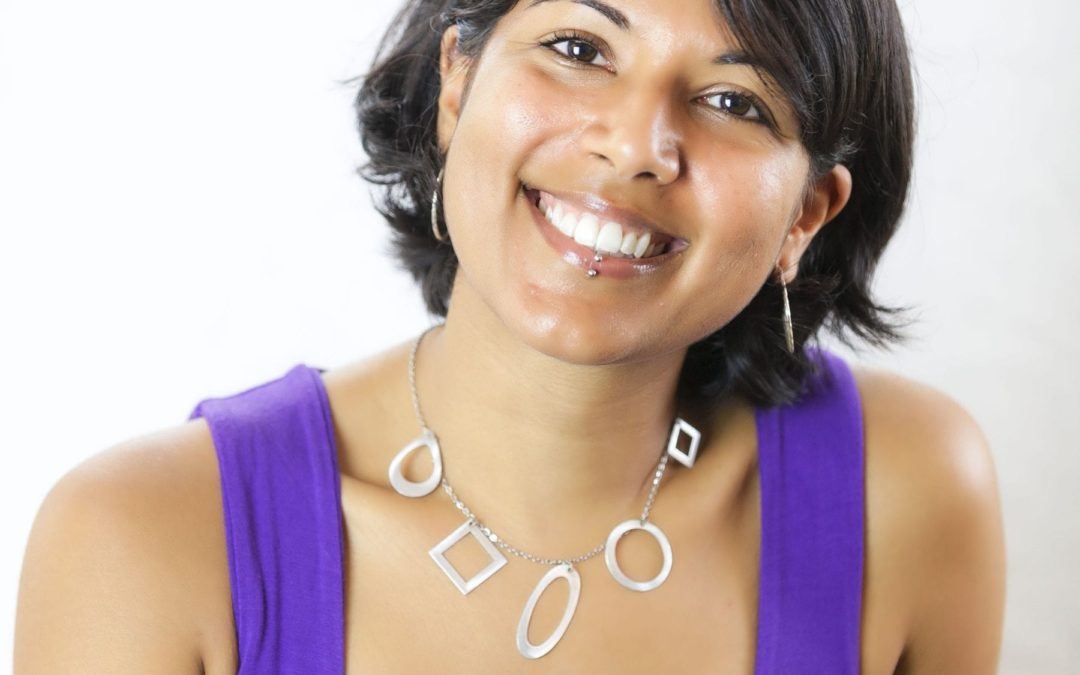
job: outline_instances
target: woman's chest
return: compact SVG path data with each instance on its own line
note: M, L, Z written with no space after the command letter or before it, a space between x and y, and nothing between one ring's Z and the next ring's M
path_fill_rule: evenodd
M656 517L672 544L671 572L659 589L643 592L629 590L615 581L601 554L575 566L580 582L576 605L564 633L550 652L534 661L523 657L516 646L519 626L526 615L529 643L541 644L555 633L571 599L570 585L561 579L548 586L527 614L530 597L550 568L509 554L505 565L468 594L463 594L428 553L443 538L438 527L422 524L405 527L408 518L392 511L369 511L346 518L346 660L348 673L488 673L544 672L559 673L749 673L753 672L757 610L757 550L754 541L740 541L724 529L704 538L692 528ZM634 578L645 580L659 569L662 561L658 548L641 536L617 547L618 557ZM465 579L472 576L491 559L468 537L445 554Z
M692 573L687 560L676 566L662 588L649 592L633 592L616 584L599 558L580 565L580 592L569 623L552 651L535 660L526 659L518 650L517 635L531 593L546 571L545 567L515 558L478 588L463 596L422 550L416 561L394 560L376 576L366 579L360 567L373 561L361 558L348 585L346 608L346 672L381 673L507 673L526 672L579 673L751 673L754 660L755 599L744 590L752 585L735 582L737 571L705 581ZM549 586L528 617L528 642L539 645L555 633L571 596L565 581Z

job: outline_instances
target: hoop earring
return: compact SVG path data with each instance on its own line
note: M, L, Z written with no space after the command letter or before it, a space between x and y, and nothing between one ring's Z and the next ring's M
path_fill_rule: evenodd
M783 309L783 318L786 346L789 354L795 354L793 328L788 293L785 279L783 269L778 266L778 270L782 287Z
M432 232L436 240L441 243L445 243L448 239L448 233L444 234L440 233L438 223L438 216L439 194L443 177L443 169L440 169L436 179L436 185L432 195L431 206L431 224Z

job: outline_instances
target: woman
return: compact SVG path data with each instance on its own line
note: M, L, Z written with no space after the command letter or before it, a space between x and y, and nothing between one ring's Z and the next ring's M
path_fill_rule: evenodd
M809 3L719 0L414 0L402 11L357 99L370 180L383 187L382 211L395 229L398 253L422 285L425 301L446 322L406 345L329 373L298 365L282 378L228 398L202 402L188 423L102 455L62 478L41 509L28 549L20 597L17 672L352 672L991 673L996 663L1003 603L1003 547L993 467L978 427L956 404L935 391L893 375L856 370L811 344L823 323L881 344L897 334L869 293L871 273L900 216L909 178L913 120L910 77L902 29L892 0Z

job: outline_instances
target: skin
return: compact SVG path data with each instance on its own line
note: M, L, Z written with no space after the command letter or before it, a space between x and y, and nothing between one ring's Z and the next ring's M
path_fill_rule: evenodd
M443 38L438 133L447 155L443 197L446 221L461 262L445 327L429 334L418 355L417 383L426 419L439 436L448 472L459 495L504 538L543 555L575 555L596 545L615 523L638 514L674 409L675 380L688 346L736 316L777 267L791 280L809 240L845 205L851 177L842 166L812 184L792 113L748 67L711 63L735 46L709 2L612 1L630 24L624 29L593 8L558 0L516 7L500 21L479 61L457 54L453 28ZM464 599L422 553L461 522L442 493L405 501L388 486L385 470L396 451L417 434L405 375L409 344L389 351L325 373L341 468L346 540L346 653L350 672L521 672L527 666L547 672L752 672L754 654L760 515L753 408L735 398L694 419L706 438L693 472L670 464L652 514L671 541L678 563L660 591L637 595L600 580L607 574L599 557L580 565L584 591L572 626L557 648L538 663L523 663L511 633L540 568L517 559ZM41 508L27 550L19 598L15 660L17 673L236 672L236 652L216 459L206 423L199 420L115 447L73 470L58 483ZM867 434L867 553L862 638L863 673L992 673L997 659L1004 594L1004 553L996 481L986 441L959 405L934 390L891 374L856 370ZM600 196L687 242L686 249L654 272L634 279L587 278L540 237L522 184L566 194ZM708 96L728 90L758 96L776 127L769 128L711 104ZM651 576L660 559L648 539L630 537L618 548L624 568L637 579ZM573 62L544 40L572 28L602 47L589 63ZM553 626L562 607L551 592L533 618L534 642Z

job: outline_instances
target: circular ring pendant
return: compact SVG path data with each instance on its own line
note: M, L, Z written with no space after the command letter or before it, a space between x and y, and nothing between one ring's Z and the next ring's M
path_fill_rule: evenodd
M563 637L576 610L580 595L581 583L579 572L570 564L558 564L550 569L535 587L522 613L517 630L517 647L522 655L530 659L537 659L549 653ZM528 638L528 628L536 606L543 592L558 578L565 578L569 584L569 597L560 623L549 637L539 645L532 644Z
M669 574L672 566L672 552L670 544L663 532L656 526L649 522L642 523L639 519L630 519L616 526L609 535L605 547L605 561L610 573L618 583L631 590L644 592L652 590L658 587L665 581ZM660 572L652 579L641 582L629 578L621 569L616 558L616 545L621 537L632 530L642 530L652 535L657 541L660 546L663 556L663 563Z
M401 495L409 497L422 497L432 492L440 484L442 477L442 457L438 442L433 432L425 427L420 435L399 451L392 461L389 468L389 480L394 489ZM420 482L416 482L406 479L402 470L403 465L410 454L421 447L427 447L431 455L433 467L431 476Z

